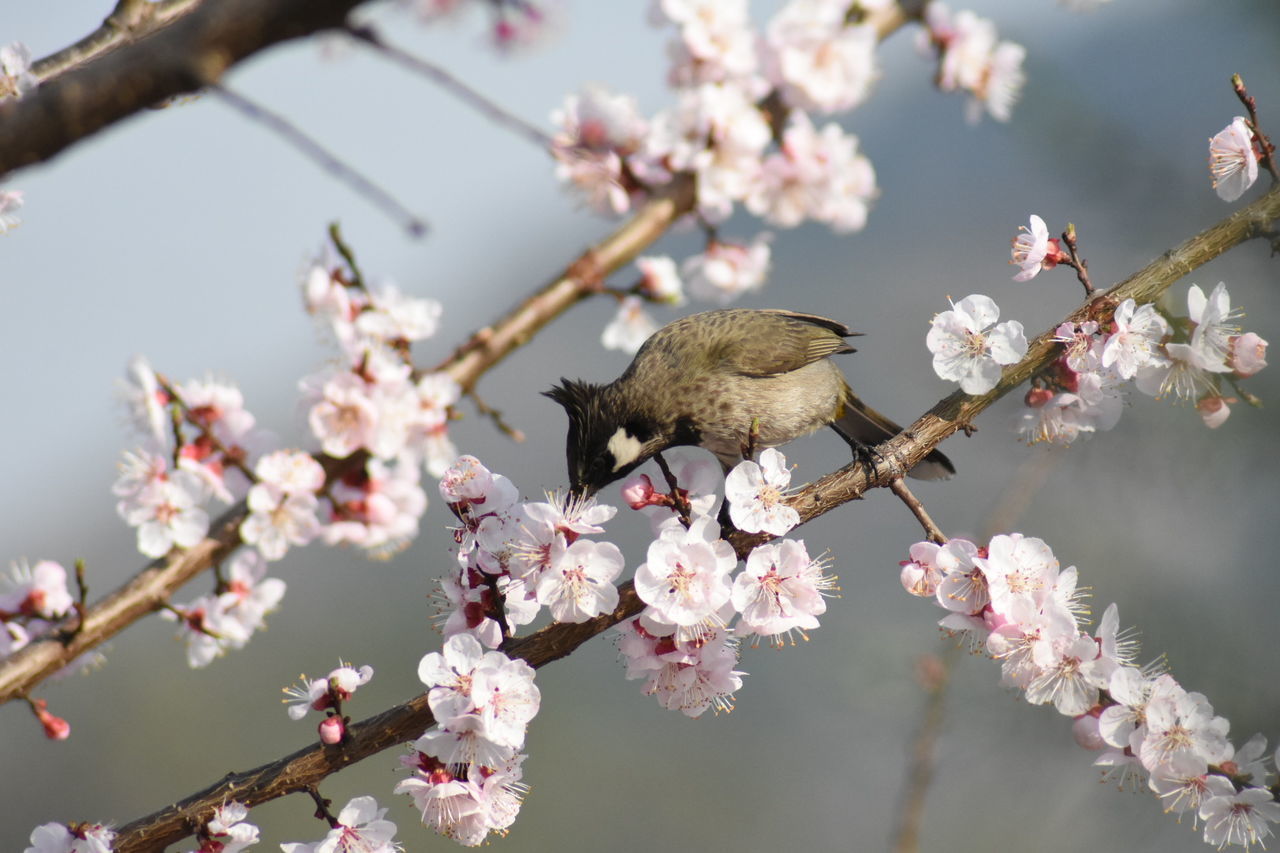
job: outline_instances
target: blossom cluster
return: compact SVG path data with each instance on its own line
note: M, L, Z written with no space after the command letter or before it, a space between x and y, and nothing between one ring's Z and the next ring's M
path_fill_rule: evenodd
M373 668L367 665L358 668L342 663L324 678L310 679L305 674L301 676L301 683L284 689L285 701L289 706L287 710L291 719L301 720L309 710L321 711L326 715L318 727L321 742L330 745L340 743L346 736L347 719L342 713L342 704L351 698L358 688L368 683L373 675Z
M1035 379L1025 398L1026 407L1019 417L1018 432L1028 442L1070 443L1082 433L1107 430L1115 426L1123 411L1125 389L1130 379L1138 390L1157 399L1168 397L1194 403L1206 426L1214 429L1224 423L1238 397L1253 400L1237 383L1265 368L1267 342L1254 333L1242 333L1225 284L1220 282L1207 296L1198 285L1192 284L1187 293L1187 316L1168 316L1155 304L1137 305L1131 298L1120 302L1109 322L1065 323L1056 330L1056 337L1063 347L1061 356Z
M947 5L936 1L926 4L924 11L925 30L917 40L921 51L935 53L938 60L936 80L939 89L945 92L959 91L970 95L965 117L972 123L979 121L984 111L999 121L1008 121L1025 80L1022 64L1025 58L1025 49L1016 43L1000 41L994 23L968 10L953 13Z
M414 11L426 23L455 19L478 7L490 16L489 38L492 45L502 51L515 50L538 42L552 25L548 18L548 9L546 5L527 0L400 0L400 4Z
M330 818L331 828L323 840L313 843L284 843L279 846L283 853L367 853L397 853L403 848L393 840L397 830L395 823L384 818L388 809L379 807L374 797L360 796L351 799L335 818Z
M196 853L238 853L258 843L260 831L256 825L247 822L249 811L244 804L234 801L227 801L216 808L200 834L202 842Z
M877 189L875 171L854 137L833 121L820 126L813 117L849 110L864 102L878 74L875 57L878 34L870 16L886 3L867 0L852 5L846 0L791 0L759 32L751 23L746 0L654 0L651 19L676 29L669 80L675 89L675 103L650 119L643 116L634 98L593 87L569 96L551 118L558 129L551 144L558 177L602 213L624 214L678 174L693 178L696 194L695 211L704 224L724 223L739 204L774 226L789 228L814 219L841 233L862 230ZM997 44L993 25L965 11L953 17L940 2L928 5L924 43L940 56L939 86L967 92L997 118L1007 119L1021 83L1022 48L1007 42ZM745 244L712 237L706 250L682 264L692 295L724 304L761 285L768 267L767 237ZM634 350L654 325L636 299L628 299L604 334L605 346Z
M119 515L136 530L138 550L146 556L160 559L175 549L188 549L203 540L211 527L207 504L214 498L228 504L247 496L251 512L241 530L243 541L259 546L256 551L238 553L219 574L214 592L165 611L166 616L180 620L190 666L204 666L229 649L242 648L255 631L264 627L264 616L277 607L286 589L283 581L266 577L266 561L280 559L290 543L305 544L317 528L314 490L323 485L323 472L308 454L273 450L274 436L259 427L236 386L211 377L179 384L167 384L141 356L130 363L123 394L128 414L143 444L124 454L113 489ZM303 496L303 480L312 491ZM283 489L291 493L286 503Z
M19 98L39 87L39 80L33 72L30 49L23 42L14 42L0 47L0 100L10 97Z
M532 622L544 605L558 622L581 622L612 610L619 600L614 581L623 570L623 557L616 545L586 538L603 532L602 525L616 514L616 508L591 501L549 499L544 502L520 502L517 489L506 476L489 471L476 457L463 456L446 472L439 485L441 495L462 525L455 530L457 569L441 579L448 610L443 630L446 637L468 632L489 648L496 648L504 639L504 631Z
M1030 704L1053 704L1059 713L1074 718L1074 737L1082 747L1101 753L1094 763L1124 783L1144 782L1162 801L1166 810L1204 822L1204 841L1215 846L1260 844L1272 834L1271 823L1280 822L1280 806L1265 785L1268 771L1262 760L1266 741L1259 734L1236 751L1227 736L1229 721L1215 714L1205 695L1185 690L1167 673L1135 665L1138 645L1120 629L1116 605L1107 607L1096 631L1089 630L1075 567L1062 568L1046 542L1017 533L995 535L984 547L964 539L915 543L901 567L901 582L910 594L931 599L948 613L938 624L1001 663L1003 684L1019 690Z
M23 558L12 563L8 574L0 575L0 658L4 658L27 645L32 639L48 632L61 620L71 613L75 601L69 590L66 569L60 564L51 560L41 560L32 565Z
M623 494L631 508L649 511L656 539L648 546L646 562L635 570L635 589L646 606L639 616L619 626L619 648L629 679L645 679L644 692L655 697L663 706L696 718L709 708L729 710L744 673L736 670L739 642L763 638L780 647L793 635L817 628L836 578L825 573L825 560L810 558L802 540L782 539L756 546L748 555L741 571L735 549L723 538L716 517L718 476L711 472L714 464L699 458L674 465L678 494L663 492L653 486L654 476L642 469L624 484ZM759 463L747 459L729 473L724 485L731 520L743 531L784 535L800 521L797 513L780 501L791 477L783 456L774 449L766 449Z
M373 554L392 553L416 536L427 501L421 485L420 467L439 477L457 455L447 429L450 408L460 397L460 387L445 373L415 374L409 357L412 344L436 333L442 308L437 301L406 295L392 284L370 287L327 252L311 264L302 279L305 308L324 324L337 343L343 357L339 365L304 378L300 384L311 430L325 455L342 460L360 452L366 459L361 469L332 484L329 495L332 511L321 534L326 544L354 544Z
M24 853L110 853L116 835L115 831L101 824L75 823L68 825L55 822L50 822L36 827L29 836L30 846L25 849Z
M540 693L534 682L534 670L524 661L511 659L499 651L489 651L471 634L459 633L447 638L442 651L426 654L419 663L418 676L428 689L428 702L438 725L420 736L402 762L412 775L397 784L394 792L408 794L420 811L423 823L445 836L471 847L483 843L491 833L504 833L517 816L526 787L520 782L526 728L539 709Z

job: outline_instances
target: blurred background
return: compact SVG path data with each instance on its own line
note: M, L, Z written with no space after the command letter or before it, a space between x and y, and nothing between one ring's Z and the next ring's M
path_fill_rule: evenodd
M137 117L7 181L27 194L22 226L0 240L4 477L0 479L0 559L85 559L95 600L145 565L109 493L120 451L133 445L114 387L134 352L177 380L211 373L238 381L252 411L288 445L307 443L295 383L332 356L300 307L296 275L337 219L367 274L444 303L443 331L415 352L429 366L614 228L557 187L548 156L431 85L363 49L310 41L273 50L233 70L227 84L287 116L431 222L431 235L419 241L268 132L210 96ZM908 29L881 49L883 76L871 101L844 120L874 164L882 193L864 232L840 237L817 225L777 234L770 285L740 304L824 313L868 334L842 365L863 398L905 424L953 389L933 375L923 335L947 298L985 292L1036 335L1080 301L1069 270L1012 283L1008 242L1034 212L1055 232L1074 221L1095 282L1106 287L1231 211L1210 189L1206 141L1241 111L1228 82L1239 71L1259 100L1264 128L1280 133L1280 8L1271 0L1114 2L1082 15L1049 1L975 0L969 5L1026 48L1028 83L1010 124L965 125L962 97L937 94ZM749 673L734 713L692 720L660 708L626 680L606 637L538 673L544 706L529 730L525 779L533 789L503 850L884 850L890 843L925 695L913 675L917 660L945 648L935 624L942 611L902 593L897 565L922 532L893 496L879 491L800 530L812 553L831 550L843 590L807 644L745 651L740 668ZM948 534L988 536L994 526L1044 538L1092 591L1095 613L1118 601L1122 623L1140 628L1145 660L1166 653L1175 676L1229 718L1237 746L1256 731L1280 737L1279 583L1270 538L1277 522L1280 371L1271 368L1248 385L1269 404L1208 431L1193 410L1135 395L1118 428L1057 452L1015 443L1012 398L984 414L977 435L945 443L960 475L916 490ZM171 624L151 617L109 643L105 668L39 689L74 729L69 742L47 742L23 703L0 706L0 850L22 850L34 825L53 820L127 821L315 740L314 723L288 720L279 688L348 660L378 672L349 709L356 720L417 694L416 661L439 644L428 597L451 558L447 515L432 485L421 539L388 563L318 546L293 551L273 571L290 585L282 608L246 649L192 672ZM1160 851L1204 849L1188 818L1180 826L1149 793L1117 793L1072 741L1068 720L1001 689L996 663L959 655L921 828L923 850ZM485 15L427 28L396 6L370 10L388 38L438 63L522 117L545 126L564 95L592 82L634 94L648 115L667 105L665 31L646 25L647 3L562 2L549 39L509 57L489 48ZM515 445L465 403L453 438L533 498L564 483L564 414L538 393L562 376L611 380L629 360L598 345L614 303L602 299L579 306L480 382L479 393L528 436ZM1180 310L1189 284L1227 282L1250 330L1280 340L1280 269L1260 241L1233 251L1172 288ZM7 0L0 9L0 44L20 39L41 57L89 33L112 8L110 0ZM389 807L407 851L453 849L421 826L408 800L392 796L399 754L384 753L324 782L335 808L365 792ZM253 810L266 848L323 837L310 800L293 796ZM845 445L827 432L791 446L797 479L809 480L847 462ZM633 566L643 560L645 525L620 517L611 530ZM697 250L693 233L672 234L653 249L679 258ZM744 213L722 232L747 239L762 227ZM210 589L204 576L177 598L185 602ZM754 3L758 22L777 5Z

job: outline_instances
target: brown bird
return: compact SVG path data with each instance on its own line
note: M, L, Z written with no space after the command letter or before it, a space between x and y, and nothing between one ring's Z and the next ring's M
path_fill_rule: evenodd
M644 343L625 372L611 384L599 385L564 379L545 394L563 406L569 417L567 452L570 485L575 492L589 494L622 477L659 452L673 446L696 445L712 451L727 470L742 460L744 452L782 445L829 425L864 459L870 456L870 447L902 431L899 426L863 403L828 356L856 351L844 339L855 335L844 324L819 316L780 310L728 309L695 314L676 320L656 332ZM907 473L918 479L942 479L955 473L947 457L935 449Z

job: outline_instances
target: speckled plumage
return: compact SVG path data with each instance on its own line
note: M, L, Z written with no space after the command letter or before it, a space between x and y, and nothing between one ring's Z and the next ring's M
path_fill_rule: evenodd
M611 384L596 385L566 380L547 394L565 407L570 419L568 450L571 483L575 489L593 491L619 478L656 453L675 445L699 445L715 453L726 469L740 460L756 423L755 450L784 444L829 424L854 446L877 443L900 431L895 424L862 404L828 356L855 351L844 339L853 334L842 324L822 317L779 310L728 309L689 315L663 327L645 342L626 371ZM945 457L935 451L911 473L929 479L950 475L953 470Z

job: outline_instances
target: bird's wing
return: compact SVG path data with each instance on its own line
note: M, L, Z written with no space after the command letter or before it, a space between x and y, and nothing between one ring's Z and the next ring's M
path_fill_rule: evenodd
M760 377L784 374L831 355L856 351L843 339L854 334L843 324L820 316L779 310L761 310L736 319L743 339L752 341L754 345L726 347L718 354L722 368L744 376Z

